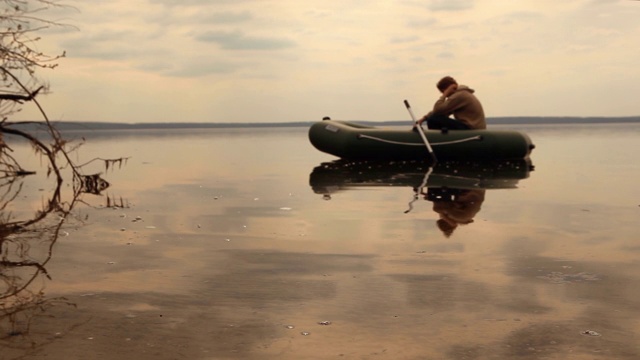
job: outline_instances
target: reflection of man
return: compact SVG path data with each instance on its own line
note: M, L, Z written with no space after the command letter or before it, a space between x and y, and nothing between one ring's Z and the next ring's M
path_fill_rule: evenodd
M427 200L434 201L433 210L440 215L440 219L436 221L438 227L446 237L450 237L453 232L460 224L464 225L473 222L473 219L480 210L482 204L485 198L485 189L470 190L454 189L429 189L427 196Z

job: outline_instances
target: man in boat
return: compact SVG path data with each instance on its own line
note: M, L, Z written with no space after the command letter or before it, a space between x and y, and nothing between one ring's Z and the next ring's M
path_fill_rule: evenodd
M421 126L422 122L426 121L428 129L443 129L456 130L479 129L486 129L485 115L482 106L480 102L474 94L474 90L464 85L458 85L455 79L449 76L445 76L435 85L442 94L434 105L433 110L419 120L417 126ZM453 119L448 116L453 115Z

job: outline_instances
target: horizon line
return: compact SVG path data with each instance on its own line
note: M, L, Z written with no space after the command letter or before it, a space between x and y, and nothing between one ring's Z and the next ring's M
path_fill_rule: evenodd
M96 130L138 129L161 128L186 128L245 127L293 127L308 126L323 120L307 121L273 122L140 122L134 123L107 121L57 120L48 121L60 130L84 130L92 128ZM640 122L640 116L618 116L614 117L596 116L581 117L577 116L504 116L502 117L486 117L487 123L495 125L523 125L576 124L617 123L633 123ZM361 123L366 125L375 126L411 125L414 121L408 120L353 120L331 119L337 120ZM45 120L33 121L25 121L5 122L4 125L23 126L38 126L44 124Z

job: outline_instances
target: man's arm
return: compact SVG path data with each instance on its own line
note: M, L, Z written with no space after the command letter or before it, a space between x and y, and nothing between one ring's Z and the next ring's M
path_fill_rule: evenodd
M463 92L459 93L455 93L448 96L443 95L437 100L431 113L444 115L448 116L453 113L460 108L464 106L466 102Z
M448 102L447 100L450 96L456 92L457 88L457 84L451 84L443 91L442 95L434 105L434 109L430 112L417 121L419 126L430 116L435 113L438 114L444 114L448 116L453 111L445 112L440 111L440 107L447 107L444 105Z
M418 126L419 126L425 121L426 121L427 118L432 115L433 112L432 111L428 113L421 118L417 121Z

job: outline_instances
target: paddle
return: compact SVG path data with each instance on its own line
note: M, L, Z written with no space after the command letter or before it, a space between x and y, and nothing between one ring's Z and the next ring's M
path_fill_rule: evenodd
M429 167L423 178L423 180L419 187L415 189L415 193L413 198L408 204L408 209L404 212L405 214L410 212L413 208L413 203L418 200L418 199L424 188L427 184L429 177L433 171L433 167L429 165Z
M420 135L434 164L438 161L425 134L420 124L417 123L417 120L407 100L404 100L404 103L414 123L414 127L416 128Z

